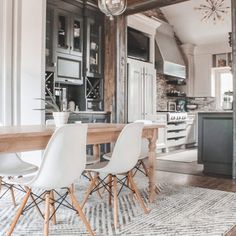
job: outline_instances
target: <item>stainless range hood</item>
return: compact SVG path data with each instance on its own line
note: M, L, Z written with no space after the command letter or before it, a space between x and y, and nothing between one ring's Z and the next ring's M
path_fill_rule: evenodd
M183 79L187 78L186 77L186 67L181 53L174 37L174 32L172 26L167 23L163 22L161 26L159 27L158 27L155 40L156 40L156 49L155 56L156 68L158 73L178 78Z

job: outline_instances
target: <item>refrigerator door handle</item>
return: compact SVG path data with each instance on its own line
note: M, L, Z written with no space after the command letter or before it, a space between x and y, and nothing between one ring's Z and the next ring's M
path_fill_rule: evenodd
M140 118L144 119L145 113L144 106L145 108L144 95L144 82L145 74L144 67L140 70L142 70L141 75L141 102L142 100L141 105L141 109L142 113L141 111L142 117Z
M146 84L147 80L146 82L147 76L147 71L145 67L142 69L144 70L143 81L144 86L143 87L143 119L146 119L146 98L147 94L146 93Z

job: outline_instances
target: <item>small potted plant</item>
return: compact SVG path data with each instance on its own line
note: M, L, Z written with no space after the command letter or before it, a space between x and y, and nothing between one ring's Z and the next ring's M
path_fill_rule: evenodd
M60 108L56 102L52 94L48 89L49 98L46 99L42 98L36 98L45 102L45 108L44 110L49 113L52 113L54 120L56 128L57 127L59 127L67 123L68 122L69 114L71 113L66 110L64 110L60 109Z

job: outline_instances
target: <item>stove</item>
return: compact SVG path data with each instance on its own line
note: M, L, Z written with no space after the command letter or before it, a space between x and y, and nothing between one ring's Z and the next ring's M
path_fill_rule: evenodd
M167 122L170 123L186 122L187 118L187 112L168 112L167 115Z

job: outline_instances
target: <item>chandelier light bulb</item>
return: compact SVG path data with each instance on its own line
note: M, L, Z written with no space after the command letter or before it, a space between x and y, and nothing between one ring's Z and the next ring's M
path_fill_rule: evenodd
M127 0L98 0L98 4L99 8L106 16L110 17L110 20L113 20L115 15L116 16L120 15L126 10L127 6Z

